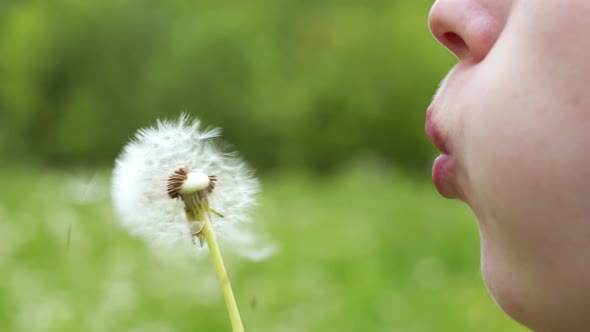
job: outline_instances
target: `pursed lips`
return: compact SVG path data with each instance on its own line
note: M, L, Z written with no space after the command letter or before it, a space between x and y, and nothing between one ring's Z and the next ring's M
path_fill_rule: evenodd
M426 118L425 128L426 134L429 139L441 153L445 154L449 154L448 148L446 142L441 133L439 128L436 124L433 119L433 107L431 106L427 109Z
M455 176L456 167L455 166L455 161L449 149L448 141L433 118L434 108L432 105L427 109L425 128L426 134L431 141L442 154L434 160L432 171L432 179L437 189L441 195L447 198L457 198L460 196L457 187Z

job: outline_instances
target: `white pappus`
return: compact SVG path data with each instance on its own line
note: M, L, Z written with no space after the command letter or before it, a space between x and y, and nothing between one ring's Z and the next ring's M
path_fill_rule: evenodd
M212 178L210 192L207 198L209 206L221 215L211 214L211 226L220 231L220 236L224 242L233 242L232 239L222 238L236 233L236 226L249 220L248 210L255 204L255 195L259 190L259 183L250 167L235 153L223 152L216 141L222 131L218 129L204 130L200 128L200 120L190 120L187 115L182 115L177 122L158 121L156 126L139 130L117 158L112 179L112 195L114 208L120 223L132 234L144 238L150 245L161 246L185 245L195 247L191 239L200 229L200 225L194 221L189 223L185 211L185 205L180 198L174 198L169 189L171 178L180 168L195 173L187 177L187 186L199 189L210 182L208 178L203 178L203 173ZM244 243L238 234L237 243L253 248L251 243ZM240 254L240 248L233 248ZM252 254L241 252L247 256Z

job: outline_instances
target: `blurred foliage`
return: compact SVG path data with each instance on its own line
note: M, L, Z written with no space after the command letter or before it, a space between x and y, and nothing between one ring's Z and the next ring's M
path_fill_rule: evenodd
M391 172L367 171L365 166L329 177L295 174L266 176L261 179L264 186L252 225L260 236L259 240L276 242L280 248L275 255L263 261L250 261L231 255L231 241L222 242L221 246L245 327L247 331L298 332L353 331L422 332L443 331L464 332L526 332L503 314L486 291L479 272L479 239L476 224L467 206L442 200L429 184ZM161 250L150 250L143 240L131 236L113 219L109 197L108 173L67 172L21 169L0 173L4 190L0 191L0 312L0 331L21 332L147 332L226 331L230 329L222 293L208 253L202 251L198 258L173 255Z
M437 85L454 60L434 41L428 30L426 20L431 1L280 1L258 0L235 4L225 1L150 1L124 0L81 1L69 0L37 1L4 1L0 3L0 154L14 160L32 159L46 163L110 164L123 145L138 127L153 124L156 117L176 117L182 110L200 118L207 124L223 127L226 138L259 169L282 167L324 170L360 156L367 156L406 167L422 167L432 150L423 133L424 112Z

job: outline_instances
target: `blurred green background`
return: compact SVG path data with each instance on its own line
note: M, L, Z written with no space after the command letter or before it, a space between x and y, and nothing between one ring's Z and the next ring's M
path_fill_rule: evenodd
M455 61L429 34L426 21L431 1L251 1L237 4L229 1L75 0L29 1L0 1L0 229L0 331L229 331L222 294L208 258L166 256L148 249L144 242L127 234L115 221L110 204L109 173L118 152L138 128L153 124L156 118L174 118L183 111L224 129L224 136L258 171L263 189L252 227L280 246L275 255L263 261L248 261L228 254L227 263L247 331L525 331L503 315L487 294L479 273L479 242L477 228L469 210L459 202L442 200L431 185L429 169L435 152L423 133L425 110L438 83Z

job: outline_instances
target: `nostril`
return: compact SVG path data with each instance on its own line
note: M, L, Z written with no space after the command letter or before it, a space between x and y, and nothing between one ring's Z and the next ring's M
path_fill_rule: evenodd
M447 32L443 34L443 38L442 43L454 53L458 56L459 54L467 49L467 45L464 39L456 33L452 32Z
M453 32L446 32L445 34L444 32L444 37L447 42L453 45L462 46L466 46L465 41L457 34Z

